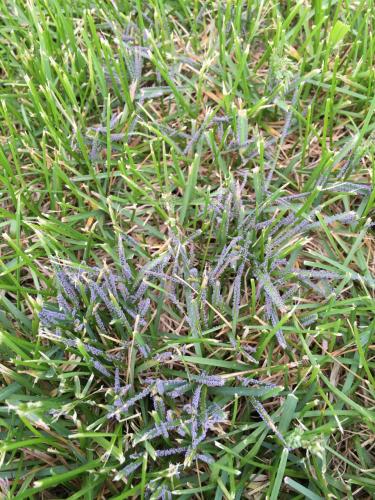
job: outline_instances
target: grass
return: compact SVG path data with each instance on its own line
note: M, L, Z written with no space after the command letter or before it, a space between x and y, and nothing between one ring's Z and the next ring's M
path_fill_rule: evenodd
M0 222L2 237L0 249L0 487L2 498L33 499L213 498L217 499L276 498L372 498L375 492L374 267L375 251L373 229L374 191L374 7L373 0L313 2L126 0L122 2L42 0L1 0L0 5ZM117 247L120 234L134 289L146 278L151 304L144 327L126 326L101 304L95 306L109 330L103 334L93 318L94 307L82 286L79 316L84 328L75 332L73 323L63 323L64 336L82 341L65 347L39 316L44 307L57 311L56 264L122 270ZM225 410L225 419L212 427L197 450L212 459L207 463L194 456L157 456L157 452L189 441L191 428L186 435L148 439L144 432L163 420L163 412L155 409L147 396L118 419L107 418L116 396L114 368L135 394L143 390L145 377L182 378L192 384L203 370L220 378L224 385L201 384L199 412L215 403ZM178 259L177 304L165 294L174 271L172 259L162 280L145 272L151 262L194 235L192 242L184 245L194 272ZM215 303L214 284L208 279L227 245L240 235L245 240L233 247L250 245L251 254L227 269L220 276L223 302ZM284 264L277 264L270 282L263 269L269 243L279 240L278 258L287 260L288 279L281 290L274 285ZM110 376L97 369L87 349L88 342L107 352L124 352L124 359L104 363ZM295 287L297 270L335 272L338 278L313 280L313 288ZM311 231L287 234L282 224L289 211L296 217L290 228L303 221L315 221ZM184 419L183 402L165 399L176 418ZM266 297L276 296L277 320L267 317ZM263 384L236 384L237 376L256 379ZM218 217L214 206L222 190L224 208ZM240 226L249 214L260 227ZM136 451L137 470L126 469ZM278 344L279 330L285 336L286 348ZM243 346L255 349L250 358L244 355ZM170 361L156 356L171 350ZM112 305L125 303L111 295ZM350 212L349 222L339 218ZM140 355L147 345L149 356Z

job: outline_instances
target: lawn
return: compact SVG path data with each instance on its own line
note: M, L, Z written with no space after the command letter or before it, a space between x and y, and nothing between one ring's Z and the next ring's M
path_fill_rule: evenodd
M224 499L373 499L375 494L375 243L374 239L375 179L375 8L373 0L282 1L266 0L0 0L0 463L0 499Z

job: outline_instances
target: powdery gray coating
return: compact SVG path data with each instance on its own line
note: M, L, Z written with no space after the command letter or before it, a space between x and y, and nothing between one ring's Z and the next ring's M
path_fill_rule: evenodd
M103 364L99 361L91 358L91 362L92 361L95 368L97 370L105 376L110 377L111 375L111 374Z

